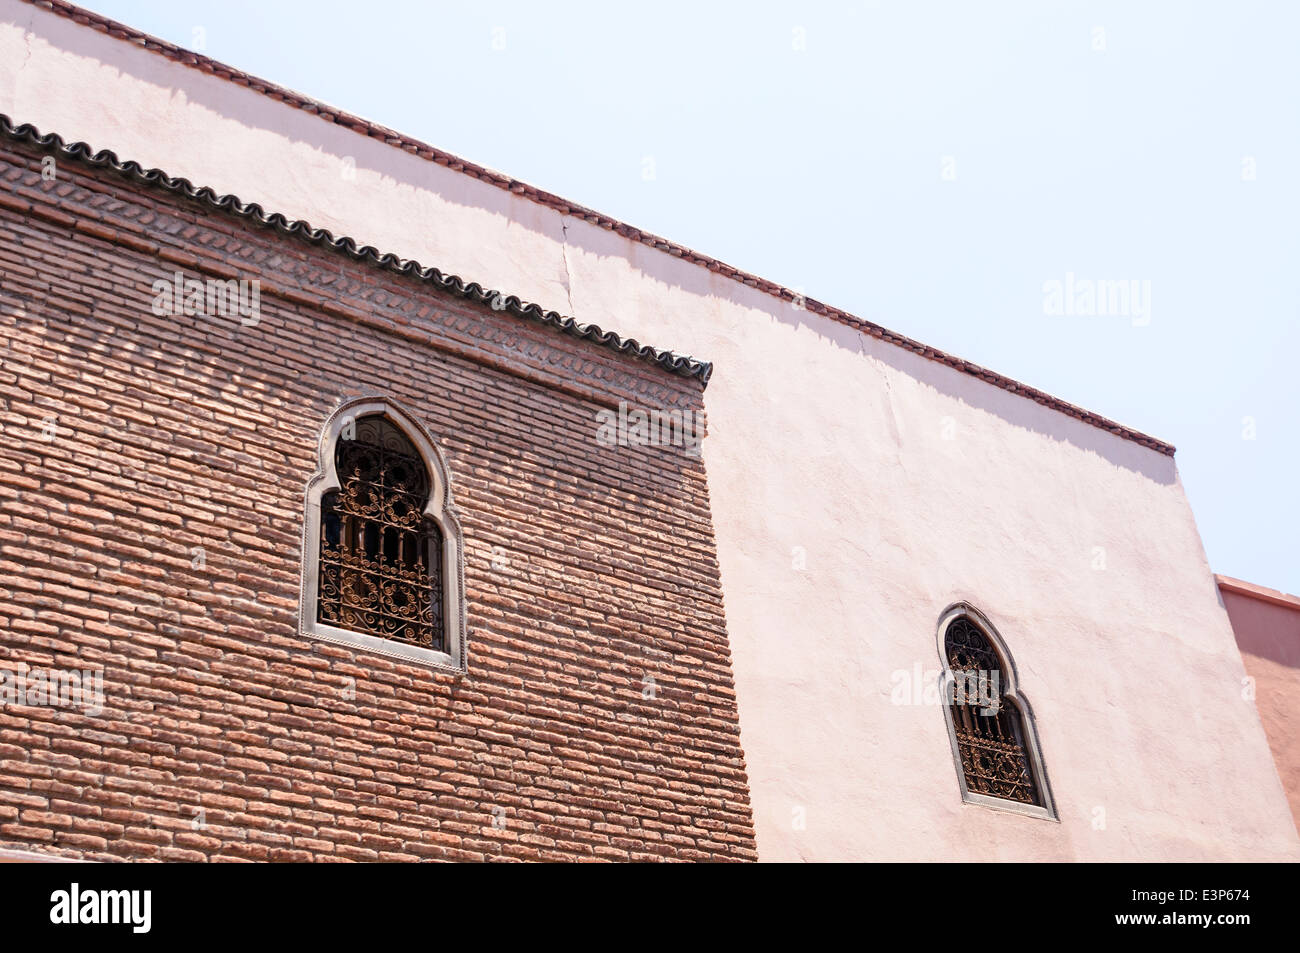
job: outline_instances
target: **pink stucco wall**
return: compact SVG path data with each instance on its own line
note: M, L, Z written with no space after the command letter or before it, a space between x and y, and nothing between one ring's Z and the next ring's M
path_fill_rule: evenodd
M1300 826L1300 598L1219 575L1218 582L1222 601L1229 617L1248 675L1254 682L1248 686L1254 692L1256 704L1296 823Z
M141 162L657 345L717 362L706 396L710 433L704 444L760 851L764 859L1255 859L1300 857L1300 845L1254 704L1242 700L1242 665L1172 459L678 259L16 0L0 0L0 111ZM935 706L894 704L895 673L938 669L935 626L944 607L964 599L986 612L1010 646L1034 714L1060 823L962 805L943 714Z

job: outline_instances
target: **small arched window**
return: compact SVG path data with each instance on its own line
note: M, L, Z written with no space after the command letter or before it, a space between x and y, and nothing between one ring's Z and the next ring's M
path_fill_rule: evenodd
M441 533L435 521L423 515L428 501L429 480L427 469L411 441L385 417L374 415L357 419L353 431L337 441L334 461L341 488L322 495L317 620L322 623L407 644L443 651L445 647L445 627L441 611L442 596Z
M945 709L964 800L1049 817L1055 817L1028 708L1017 687L1014 667L1004 644L990 622L973 607L963 604L948 610L940 624Z
M464 671L463 589L460 528L452 508L444 461L430 437L411 417L387 400L375 398L347 402L327 423L321 441L322 470L309 483L304 537L303 634L445 669Z

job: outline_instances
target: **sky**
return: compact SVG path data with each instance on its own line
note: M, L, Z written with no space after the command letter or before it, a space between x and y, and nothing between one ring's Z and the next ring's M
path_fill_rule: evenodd
M497 170L1019 380L1177 446L1178 469L1214 571L1300 594L1300 311L1297 293L1300 221L1300 4L1284 2L990 2L476 3L80 0L83 6ZM1101 282L1120 283L1129 294L1103 310L1087 293Z

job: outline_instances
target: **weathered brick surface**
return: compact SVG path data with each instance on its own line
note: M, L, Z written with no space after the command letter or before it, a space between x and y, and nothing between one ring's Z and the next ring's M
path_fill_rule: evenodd
M98 716L46 706L0 708L0 846L96 859L211 860L753 859L754 841L703 464L679 447L603 448L595 441L597 410L618 404L700 409L700 382L433 289L427 285L72 160L59 160L56 180L43 182L37 148L0 143L0 393L0 667L103 668L106 710ZM303 504L323 421L341 400L364 392L391 395L428 423L446 455L464 528L469 670L461 678L302 638L297 627ZM189 276L260 279L261 322L245 328L232 318L154 316L152 283L181 269Z

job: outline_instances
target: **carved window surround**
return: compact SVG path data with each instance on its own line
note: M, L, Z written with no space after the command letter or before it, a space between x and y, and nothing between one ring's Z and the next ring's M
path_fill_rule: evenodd
M318 451L318 469L307 484L304 521L300 621L300 634L306 638L320 640L447 672L464 673L467 661L462 530L454 509L446 463L430 432L391 398L380 396L365 396L347 400L334 410L322 429ZM440 593L434 593L434 603L441 602L440 648L427 647L320 622L322 531L322 503L330 493L336 495L344 488L335 464L340 439L355 433L358 420L379 415L398 430L417 451L427 471L427 501L422 514L436 529L429 538L441 541L439 572L429 577L441 579Z

